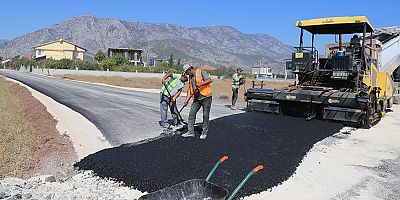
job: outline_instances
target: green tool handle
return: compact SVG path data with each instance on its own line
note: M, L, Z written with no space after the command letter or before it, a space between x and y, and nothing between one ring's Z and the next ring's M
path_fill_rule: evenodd
M235 197L238 192L244 185L253 174L264 168L263 165L259 165L256 167L247 174L247 175L238 186L232 193L230 197L226 200L231 200Z
M218 161L214 166L210 172L206 179L206 181L209 181L216 170L220 164L224 162L224 161L228 159L228 156L223 156L223 157L218 160Z

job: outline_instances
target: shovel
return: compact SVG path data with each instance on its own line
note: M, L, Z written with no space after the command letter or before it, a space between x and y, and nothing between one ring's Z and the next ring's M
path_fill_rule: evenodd
M185 123L180 113L183 109L184 107L181 108L181 110L178 110L176 103L176 101L174 105L176 112L177 110L177 117L179 117L179 119L182 123L187 125L186 121ZM167 86L165 85L167 84L163 84L169 96L170 100L171 104L172 102L172 96ZM168 129L170 129L171 124L169 124Z

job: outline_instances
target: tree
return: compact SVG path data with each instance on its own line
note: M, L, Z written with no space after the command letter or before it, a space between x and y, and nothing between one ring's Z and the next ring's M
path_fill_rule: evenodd
M50 69L56 69L58 65L57 61L53 59L47 59L43 61L42 62L41 64L43 68Z
M29 72L32 72L32 67L35 66L36 66L36 61L29 59L23 58L19 60L21 61L20 62L23 67L24 65L24 68L28 70L29 68Z
M217 70L210 73L213 75L215 75L219 77L217 78L224 77L225 79L227 78L231 78L234 73L235 73L235 69L230 66L228 67L221 65L217 68Z
M232 78L233 74L237 71L231 66L229 66L226 71L224 75L224 78Z
M65 58L62 58L64 59L60 59L59 61L56 61L57 65L57 68L62 69L76 69L72 66L73 62L73 61L69 59Z
M106 57L105 53L100 50L95 54L95 59L94 57L95 61L97 61L99 63L105 59Z
M167 71L169 64L169 63L164 62L161 62L157 63L154 69L154 72L159 73L161 73Z
M81 67L82 70L99 70L99 68L100 68L98 63L94 61L84 61L83 65Z
M103 69L108 69L112 71L120 69L127 70L127 67L131 67L132 66L132 62L131 64L128 59L126 59L123 55L119 54L116 55L105 59L100 63L100 64ZM124 68L121 68L122 67Z
M173 58L173 54L172 52L170 56L169 63L168 62L169 66L173 66L174 65Z
M179 67L181 65L181 61L179 57L178 59L177 64Z
M11 61L6 63L6 67L11 69L18 70L19 70L22 64L20 63L22 63L20 57L18 56L15 57L11 59Z

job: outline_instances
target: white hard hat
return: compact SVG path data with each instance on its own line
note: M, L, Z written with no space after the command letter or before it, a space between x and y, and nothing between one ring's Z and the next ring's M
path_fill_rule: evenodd
M186 72L191 66L189 64L185 64L183 67L184 72Z

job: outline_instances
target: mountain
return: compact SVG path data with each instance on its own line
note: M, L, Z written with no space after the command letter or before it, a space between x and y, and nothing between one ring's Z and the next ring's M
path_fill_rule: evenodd
M10 40L4 39L0 39L0 48L2 48L5 44L5 43L9 41Z
M246 34L241 32L234 28L226 26L212 26L188 28L177 25L161 23L163 24L157 24L99 18L89 15L84 15L70 18L48 28L41 29L37 31L23 35L5 43L0 48L0 55L7 58L19 55L34 55L33 46L55 40L64 39L72 42L87 49L89 55L93 55L99 50L106 51L108 47L118 47L139 48L143 49L147 52L149 57L168 58L172 52L175 58L181 58L182 63L188 62L194 64L208 64L216 66L221 65L232 65L249 68L260 63L265 63L273 65L277 63L283 64L283 59L289 58L293 48L284 44L277 39L265 34ZM142 56L145 60L147 55Z

